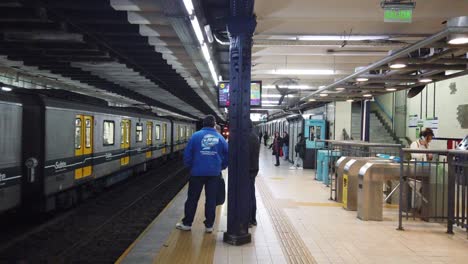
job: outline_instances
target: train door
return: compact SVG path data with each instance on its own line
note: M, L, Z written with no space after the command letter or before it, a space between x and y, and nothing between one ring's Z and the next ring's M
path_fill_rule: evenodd
M153 122L147 122L147 131L146 144L148 148L148 150L146 153L146 158L151 158L152 156L152 151L151 147L153 144Z
M128 151L130 147L130 135L131 121L127 119L125 119L121 121L121 148L124 152L124 156L121 159L121 166L128 165L130 160L129 153Z
M84 178L90 176L92 173L92 165L86 166L88 160L90 160L89 158L93 153L93 126L94 124L92 116L82 115L77 115L75 121L75 157L83 157L82 161L85 166L84 166L75 170L75 178L76 180Z
M167 152L167 123L163 123L162 128L162 142L163 146L162 150L162 154L166 154Z

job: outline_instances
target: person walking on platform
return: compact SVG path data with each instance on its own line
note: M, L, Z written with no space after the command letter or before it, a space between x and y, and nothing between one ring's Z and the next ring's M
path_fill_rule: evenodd
M272 154L275 155L276 159L276 163L275 166L279 166L280 164L280 163L279 159L282 146L282 139L279 132L275 132L274 140L273 141L272 146L271 146L273 150Z
M283 148L282 146L284 156L284 160L287 161L289 160L289 136L287 132L285 130L283 133L283 139L282 137L283 144Z
M263 134L264 145L266 148L267 144L268 136L268 132L265 131L264 136Z
M213 232L213 225L215 220L216 208L216 196L221 173L228 165L228 145L224 138L215 130L215 118L211 115L207 115L203 121L203 128L199 131L194 133L187 145L184 154L184 164L190 169L191 175L189 180L188 195L185 204L185 216L180 223L175 224L177 229L188 231L191 230L192 223L195 215L200 195L204 186L205 189L205 220L204 222L207 234Z
M261 130L258 136L259 143L260 145L263 137L263 134Z
M250 188L251 192L250 197L251 197L250 202L250 213L249 226L257 226L256 215L256 211L257 207L256 207L255 184L255 179L258 173L259 169L259 157L260 145L261 141L258 141L256 133L252 129L249 139L249 154L250 166L249 170L250 182ZM252 122L251 125L252 127Z
M306 146L305 139L302 133L299 133L298 136L298 142L295 147L295 153L296 157L293 166L290 167L290 169L303 169L303 160L305 156L305 152Z

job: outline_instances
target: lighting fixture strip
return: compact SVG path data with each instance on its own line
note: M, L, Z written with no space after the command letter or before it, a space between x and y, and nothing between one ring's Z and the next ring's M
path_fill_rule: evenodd
M402 49L391 55L371 64L371 65L364 67L358 71L331 84L325 87L313 92L307 96L301 98L301 101L307 101L315 95L334 88L345 83L345 82L353 80L363 74L367 73L371 70L381 66L386 65L396 59L406 55L409 53L424 47L430 44L440 40L446 37L450 34L464 33L468 33L468 27L447 27L447 28L435 34L417 42L412 45Z
M202 51L203 56L208 65L209 70L214 83L217 85L219 81L218 79L218 75L214 66L214 63L211 57L209 50L208 45L204 38L202 29L198 19L194 11L194 7L192 1L193 0L183 0L184 5L190 18L191 24Z

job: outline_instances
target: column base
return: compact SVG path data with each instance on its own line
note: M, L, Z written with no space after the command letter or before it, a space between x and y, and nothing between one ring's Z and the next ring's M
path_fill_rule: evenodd
M226 232L224 234L223 241L226 243L237 246L246 244L251 242L251 234L249 233L241 235L231 234L230 234Z

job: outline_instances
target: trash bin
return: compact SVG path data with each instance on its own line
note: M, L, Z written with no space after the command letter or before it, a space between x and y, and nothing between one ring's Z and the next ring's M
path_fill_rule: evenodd
M371 161L362 166L358 174L358 208L357 217L362 220L366 221L370 220L377 221L382 221L383 217L383 186L384 182L399 179L400 173L400 164L394 163L386 163L378 162L378 163Z
M369 162L380 163L389 163L391 161L372 157L361 157L359 158L353 158L348 161L344 167L343 172L343 183L342 187L343 193L342 192L343 202L343 208L347 210L354 211L358 210L357 209L358 182L358 174L362 166L363 166Z

